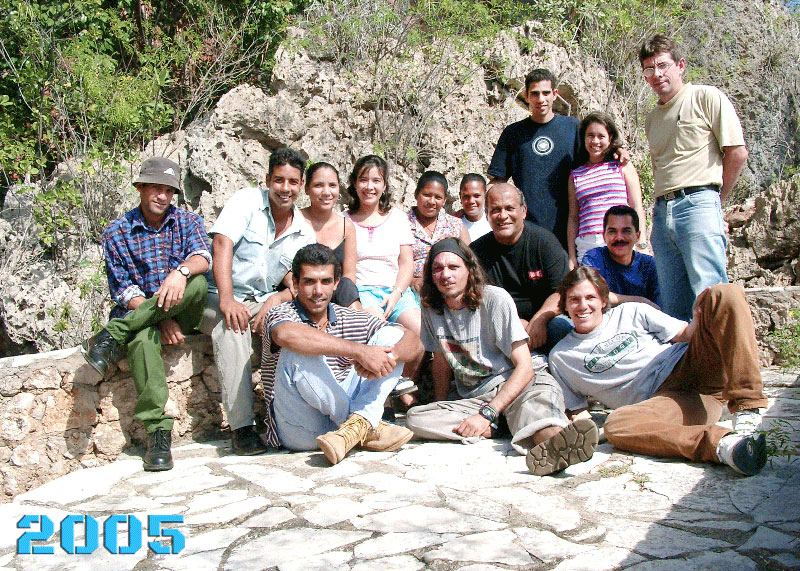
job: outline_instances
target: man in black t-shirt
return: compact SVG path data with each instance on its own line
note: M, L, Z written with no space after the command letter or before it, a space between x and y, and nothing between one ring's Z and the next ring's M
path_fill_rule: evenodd
M571 323L564 317L551 321L559 313L557 287L569 270L566 252L551 232L526 221L527 209L522 191L507 183L497 183L487 192L486 201L487 215L492 231L473 242L471 246L487 274L489 282L508 291L515 303L518 314L529 336L530 348L543 348L547 350L571 330Z
M528 205L527 219L555 234L563 247L566 247L566 232L568 212L568 199L567 188L569 173L575 167L581 145L579 137L579 122L577 118L557 115L553 112L553 104L558 96L554 75L547 69L535 69L525 78L525 97L529 106L531 116L506 127L500 136L488 170L491 180L506 182L511 178L524 195Z

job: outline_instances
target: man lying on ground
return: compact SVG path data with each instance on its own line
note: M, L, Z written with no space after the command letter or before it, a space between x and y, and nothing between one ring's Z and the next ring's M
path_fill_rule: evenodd
M754 432L761 420L759 408L766 406L759 366L757 346L751 313L741 287L729 284L717 284L702 292L694 306L694 319L688 324L642 303L627 303L608 309L608 286L595 268L579 267L569 273L559 288L561 310L570 314L576 329L555 346L549 357L551 371L561 385L568 412L586 407L586 397L592 397L615 409L608 417L604 429L609 442L620 449L642 454L725 464L742 474L751 475L758 473L766 462L765 434ZM733 415L733 430L717 425L725 402Z

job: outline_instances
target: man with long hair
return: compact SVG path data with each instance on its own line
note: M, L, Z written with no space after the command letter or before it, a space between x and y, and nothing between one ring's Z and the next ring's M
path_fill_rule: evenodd
M512 297L502 288L489 285L474 253L457 238L446 238L433 245L425 264L421 294L423 307L421 336L425 349L433 353L434 403L409 409L406 425L419 437L440 440L459 440L467 444L497 434L502 414L512 435L511 446L521 454L525 454L528 467L535 475L548 475L591 457L598 443L598 431L591 419L580 419L571 424L565 415L563 397L556 382L543 367L535 370L527 341L528 337L519 319ZM455 392L451 395L451 380L455 380Z

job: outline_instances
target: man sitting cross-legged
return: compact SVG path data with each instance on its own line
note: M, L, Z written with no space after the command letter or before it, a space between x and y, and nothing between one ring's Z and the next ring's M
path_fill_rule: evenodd
M766 444L764 434L754 432L760 421L759 408L768 404L763 393L753 321L741 287L729 284L717 284L702 292L695 303L692 322L688 324L642 303L626 303L608 310L608 288L603 278L594 268L580 267L569 273L560 286L561 309L570 314L576 329L556 345L549 355L551 371L562 386L567 410L575 410L586 406L586 396L592 396L615 410L608 417L604 429L609 442L621 449L654 456L681 457L696 461L723 463L744 474L751 475L759 472L766 462ZM717 425L725 401L734 416L734 431Z
M407 415L407 426L421 438L460 440L465 443L492 437L498 428L499 415L504 415L512 435L511 444L518 453L525 454L529 469L536 475L546 475L591 457L598 443L598 431L591 419L579 419L570 424L565 414L563 398L559 387L543 366L535 372L527 341L528 337L519 319L511 296L501 288L486 284L486 279L475 254L459 240L449 237L434 244L425 265L422 291L422 338L425 349L434 353L432 368L436 403L411 408ZM458 394L448 397L453 376Z
M109 225L102 237L110 294L116 304L110 314L111 319L98 334L83 343L82 352L88 363L103 375L121 356L121 347L125 347L138 398L133 416L142 423L149 437L143 468L148 471L168 470L174 467L170 449L173 419L164 409L169 395L161 352L162 344L183 344L184 336L197 328L202 317L207 291L206 274L211 262L210 244L200 216L172 206L171 202L180 185L179 166L168 158L154 157L143 162L139 175L133 183L140 195L140 205Z
M639 217L634 209L626 205L615 205L606 211L603 222L604 238L607 245L589 250L583 257L582 264L596 268L606 281L611 292L617 294L618 302L639 301L660 307L661 299L655 264L653 257L633 250L641 235Z
M397 383L405 363L414 362L423 352L418 336L400 326L389 323L366 312L342 307L329 302L341 276L341 265L330 248L320 244L312 244L299 249L292 263L292 277L297 295L296 300L278 305L267 313L263 329L262 378L268 406L267 426L270 432L276 431L282 445L292 450L312 450L319 447L332 465L340 462L351 449L360 444L363 449L375 451L394 451L410 440L414 434L405 428L380 422L384 402Z

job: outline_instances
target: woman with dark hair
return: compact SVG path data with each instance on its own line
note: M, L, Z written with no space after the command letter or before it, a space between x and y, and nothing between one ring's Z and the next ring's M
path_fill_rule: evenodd
M398 209L390 207L391 196L388 187L388 165L383 159L375 155L368 155L357 160L349 179L348 193L351 201L347 216L354 223L357 246L356 281L362 306L367 311L393 322L398 322L418 335L420 331L420 307L410 287L413 270L412 246L414 241L406 216Z
M314 230L317 242L331 248L342 267L342 276L332 299L334 303L347 307L361 308L358 291L355 285L357 252L355 230L353 223L335 210L340 194L340 182L338 170L329 163L320 161L308 167L305 178L305 191L310 200L310 206L300 210L306 220Z
M417 204L409 211L408 218L415 241L412 247L414 263L414 272L411 284L415 291L419 292L422 283L423 267L431 247L435 243L444 238L450 237L459 238L466 244L470 243L469 234L461 220L445 212L443 208L446 198L448 184L444 175L437 171L425 171L419 179L414 194Z
M583 147L581 153L586 160L584 165L573 170L568 180L569 210L567 233L568 255L571 269L577 267L588 250L605 244L603 237L603 217L608 208L617 205L628 205L635 209L642 223L643 231L645 222L639 178L633 163L627 162L624 166L613 157L622 148L619 132L612 118L604 112L592 112L580 123L579 132Z

